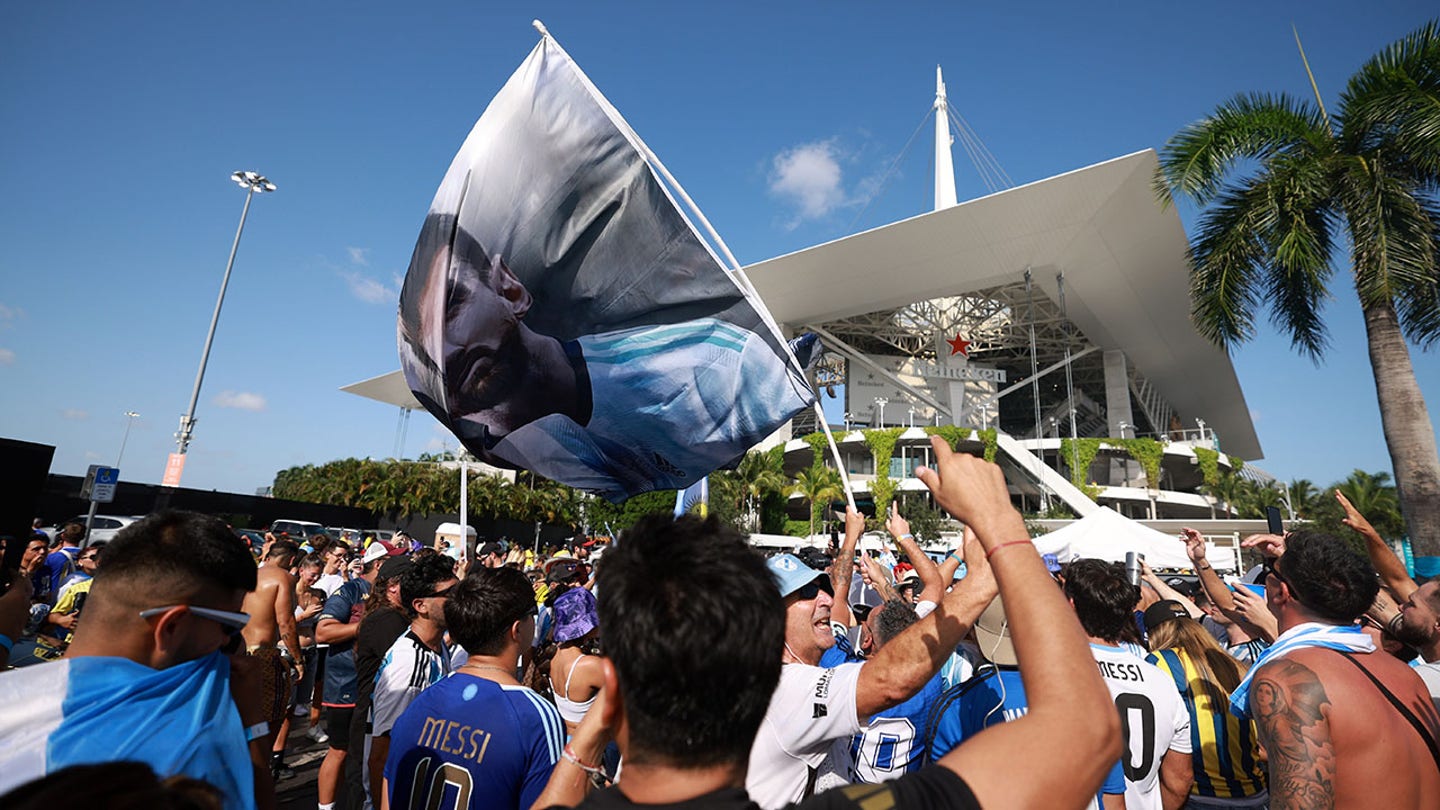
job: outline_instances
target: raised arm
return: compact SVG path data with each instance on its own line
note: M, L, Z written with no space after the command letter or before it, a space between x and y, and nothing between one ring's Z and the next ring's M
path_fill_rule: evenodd
M884 566L872 557L868 551L863 553L861 561L862 575L866 584L875 589L883 602L900 598Z
M939 670L997 593L995 582L977 539L966 545L967 577L944 597L935 611L892 638L862 666L856 689L856 713L863 718L901 703L919 691Z
M1345 513L1342 523L1359 533L1364 540L1368 556L1381 578L1382 583L1390 588L1402 602L1419 588L1407 572L1403 562L1384 541L1370 523L1348 500L1340 490L1336 489L1335 496Z
M1142 580L1151 586L1162 600L1170 600L1178 602L1185 607L1191 618L1198 620L1204 613L1193 601L1175 589L1155 573L1142 558L1140 562Z
M944 440L932 440L938 468L916 470L943 508L976 531L1004 598L1010 631L1030 705L1026 716L988 728L948 754L938 763L962 775L983 807L1079 807L1092 799L1122 751L1119 716L1092 659L1077 618L1050 577L1010 499L1001 468L977 458L952 452ZM1015 762L1066 762L1066 768L1030 768L1025 779L1013 779Z
M1234 610L1234 602L1230 590L1220 578L1206 558L1206 546L1203 536L1194 528L1184 527L1180 538L1185 542L1187 555L1191 561L1200 583L1210 602L1223 612Z
M923 588L917 595L917 600L927 600L938 604L944 596L947 580L942 580L939 568L922 550L910 530L909 523L899 514L898 504L891 502L886 527L899 547L906 553L918 575Z
M832 620L852 627L854 623L848 600L853 573L855 549L859 539L864 530L864 517L852 506L847 506L845 516L845 535L837 556L833 562L831 573L832 588L836 598L831 612Z

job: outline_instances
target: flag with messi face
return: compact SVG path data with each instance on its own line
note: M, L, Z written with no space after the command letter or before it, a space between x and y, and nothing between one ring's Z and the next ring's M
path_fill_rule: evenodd
M739 272L727 268L677 205L648 149L548 33L494 98L455 157L429 209L401 292L398 331L402 371L417 399L480 459L499 466L523 469L616 500L654 489L686 489L715 469L733 466L745 452L814 401L811 389L775 323Z

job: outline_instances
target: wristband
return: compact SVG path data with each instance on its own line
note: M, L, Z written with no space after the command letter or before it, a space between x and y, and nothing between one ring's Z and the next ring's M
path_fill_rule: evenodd
M4 634L0 634L0 647L7 653L12 649L14 642L11 638Z
M270 726L267 720L263 720L258 723L248 727L245 730L247 741L253 741L265 736L270 732Z
M563 759L578 767L588 774L596 776L605 776L604 772L602 768L587 764L580 760L569 743L564 746L562 753Z
M915 539L913 534L907 532L899 535L899 539L904 540L908 539L913 541Z
M1199 564L1197 563L1196 567L1198 571L1199 570L1210 570L1211 566L1207 564Z
M954 559L958 562L964 564L964 559L953 551L949 553L948 557Z
M1031 544L1031 540L1027 539L1022 539L1003 542L996 545L986 552L986 559L989 560L997 551L1006 547L1022 544Z

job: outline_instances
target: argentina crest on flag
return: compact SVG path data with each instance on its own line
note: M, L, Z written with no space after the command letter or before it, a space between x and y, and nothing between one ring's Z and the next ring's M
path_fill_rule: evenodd
M482 114L447 171L422 228L399 298L398 343L403 375L416 398L481 460L501 467L521 468L616 501L652 489L688 489L714 470L732 466L751 448L815 399L779 329L740 271L728 267L680 209L659 161L547 32Z

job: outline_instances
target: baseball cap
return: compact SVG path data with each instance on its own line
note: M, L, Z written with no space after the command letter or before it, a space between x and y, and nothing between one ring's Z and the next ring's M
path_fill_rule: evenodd
M389 551L386 546L378 542L374 542L366 548L361 559L363 563L368 564L374 561L382 558L388 555Z
M408 556L396 556L388 559L381 565L378 574L378 579L391 579L402 576L413 567L413 562Z
M483 558L490 555L504 555L506 552L504 545L498 541L491 541L481 545L477 550L477 558Z
M1061 572L1061 566L1057 555L1052 553L1042 554L1042 559L1047 569L1051 574L1055 574Z
M975 625L976 639L982 655L993 663L1003 666L1018 666L1018 660L1008 630L1008 622L1001 597L997 596L982 613Z
M1169 621L1182 618L1189 618L1189 613L1180 602L1173 600L1162 600L1152 605L1144 611L1143 617L1146 631L1150 632Z
M920 584L920 576L912 567L899 575L896 582L896 589L899 590L903 588L917 588Z
M830 579L821 572L810 567L793 554L786 553L773 556L767 560L766 565L777 584L782 598L787 597L817 579L821 580L822 587L826 590L830 590Z
M567 591L555 600L554 607L556 623L554 633L555 643L563 643L580 638L598 626L598 616L595 596L589 591L581 586Z
M579 560L566 556L562 557L557 556L544 564L545 577L551 582L562 582L573 576L579 571L582 564Z

